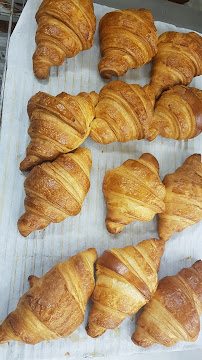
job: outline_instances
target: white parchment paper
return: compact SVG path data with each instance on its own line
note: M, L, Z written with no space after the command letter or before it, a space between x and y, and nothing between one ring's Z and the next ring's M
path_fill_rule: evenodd
M72 217L59 224L52 224L44 230L32 234L27 238L22 238L17 229L17 220L24 211L23 201L25 196L23 185L26 174L20 173L19 166L25 155L25 151L30 138L27 133L29 121L26 111L27 103L30 97L38 91L44 91L54 95L64 91L74 95L82 91L89 92L93 90L98 92L106 82L100 77L97 67L100 57L98 34L96 30L94 45L91 50L80 53L74 58L65 61L61 67L51 69L50 78L41 81L34 77L32 66L32 56L35 49L35 33L36 29L35 14L42 0L29 0L11 38L9 52L1 133L0 154L0 296L1 300L0 313L0 321L4 320L8 313L14 310L21 295L28 290L28 275L33 274L40 277L59 261L64 261L70 256L89 247L96 247L99 255L106 249L114 247L123 247L127 245L135 245L141 240L157 236L157 225L156 218L147 223L135 222L125 227L121 234L114 236L109 234L105 227L106 208L102 192L102 182L106 170L119 166L126 160L130 158L138 158L144 152L151 152L159 161L161 179L166 174L174 171L190 155L196 152L202 153L201 136L187 141L178 141L170 140L159 137L151 143L145 140L139 141L132 141L124 144L114 143L106 146L94 143L90 138L85 141L84 146L90 148L92 152L93 164L91 175L91 188L84 202L81 213L76 217ZM129 317L114 331L108 330L100 339L92 339L85 333L85 326L87 322L87 311L84 323L68 338L56 341L46 342L33 346L13 342L0 346L0 359L66 359L65 353L70 353L71 358L115 355L115 357L140 352L161 352L202 347L202 333L195 343L185 343L181 342L169 349L156 345L148 349L143 349L134 345L130 339L135 327L135 317ZM189 266L198 259L202 258L202 241L201 236L202 222L172 237L166 244L166 249L161 262L159 273L159 277L176 274L181 268ZM144 66L137 70L131 70L121 79L129 83L136 83L143 85L149 82L151 64ZM169 24L156 22L159 34L171 30L189 32L185 29L181 29ZM112 9L104 6L94 5L98 24L101 17ZM198 77L193 80L191 85L202 89L202 77Z

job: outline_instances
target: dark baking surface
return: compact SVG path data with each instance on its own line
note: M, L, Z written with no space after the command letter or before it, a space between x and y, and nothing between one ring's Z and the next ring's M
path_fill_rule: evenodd
M176 26L191 29L202 33L202 12L191 8L185 5L175 3L165 0L93 0L94 3L100 4L119 9L134 8L138 9L141 8L146 8L151 11L156 21L160 21L176 25Z

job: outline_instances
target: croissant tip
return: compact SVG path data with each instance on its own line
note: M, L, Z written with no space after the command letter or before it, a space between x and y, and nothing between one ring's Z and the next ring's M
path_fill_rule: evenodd
M0 327L0 344L4 344L9 342L11 340L5 333L2 328L2 324Z
M92 338L98 338L106 332L106 331L104 328L103 331L99 332L99 333L92 330L88 323L87 326L86 325L85 329L89 337L90 336Z
M160 230L159 232L159 240L164 242L165 243L169 240L172 235L172 233L170 234L166 233L168 234L162 234Z
M119 233L123 230L124 226L124 225L117 223L115 223L111 221L106 220L106 227L109 233L113 234L114 235Z
M200 273L201 273L202 276L202 260L197 260L192 266L194 269L195 267L195 271L196 270Z
M147 341L148 340L139 340L135 338L135 333L134 333L131 338L132 341L135 345L146 348L152 345L153 344L149 344Z
M17 223L18 229L20 233L23 237L27 237L33 230L34 229L30 229L28 218L30 216L26 213L24 213L19 219Z
M18 228L18 229L20 233L23 237L27 237L31 232L32 231L27 231L19 229L19 225Z
M149 165L152 165L156 170L159 174L159 163L155 156L154 156L150 153L143 153L140 157L140 159L145 160L151 164Z
M98 256L98 254L95 248L90 248L86 250L83 252L87 252L91 255L92 255L94 263Z
M20 168L19 166L20 171L25 172L31 170L32 166L27 164L26 163L26 159L24 160L20 163Z
M47 79L49 75L50 67L48 66L45 67L43 62L37 62L37 66L34 61L33 64L33 70L36 77L42 80Z
M101 77L108 80L110 79L114 76L118 76L115 71L111 70L106 69L108 70L101 70L100 73Z
M42 163L43 161L44 160L40 158L37 156L33 155L30 155L26 156L24 160L20 163L20 170L23 171L30 171L33 167Z
M91 99L94 107L98 104L99 96L95 91L91 91L93 92L90 92Z

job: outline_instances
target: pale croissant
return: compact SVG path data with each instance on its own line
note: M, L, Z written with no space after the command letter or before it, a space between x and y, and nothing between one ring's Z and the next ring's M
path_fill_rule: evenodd
M6 318L0 327L0 344L13 340L29 344L35 344L45 340L47 341L66 337L76 330L79 325L83 322L87 302L95 286L94 275L94 263L97 257L96 249L91 248L76 255L64 262L60 262L41 278L34 276L29 276L30 288L19 300L16 310L10 313Z
M63 92L55 97L42 92L39 92L29 100L27 110L30 121L28 132L31 138L31 141L27 148L26 157L20 164L20 169L23 171L29 170L34 166L48 160L55 160L60 154L69 152L79 147L89 135L91 123L95 116L95 106L98 100L98 96L94 91L89 94L82 92L75 97Z
M119 167L106 172L103 183L103 193L105 197L107 207L106 226L108 231L113 234L121 232L126 225L137 220L139 221L146 222L152 220L155 214L163 212L165 209L164 201L165 193L165 188L159 177L159 163L153 155L145 153L141 156L139 160L135 160L131 159L126 161Z
M35 75L39 78L44 79L48 77L49 71L51 66L61 66L65 59L73 57L79 53L80 51L90 49L93 44L93 38L96 26L96 17L95 19L93 4L91 0L59 0L55 1L51 0L43 0L36 14L36 19L38 26L35 39L37 46L36 50L33 56L33 67Z
M101 19L99 25L100 47L102 58L98 66L100 74L104 78L111 78L113 75L118 76L122 76L131 68L136 69L145 64L150 62L157 52L158 36L157 30L154 24L154 20L152 14L146 9L141 9L137 10L133 9L127 9L125 10L120 10L111 12L104 15Z
M201 154L194 154L187 158L183 165L176 170L173 174L169 174L164 177L163 184L165 185L166 193L164 201L165 203L165 211L158 215L159 217L158 225L159 237L165 241L166 241L171 237L174 232L180 232L189 226L191 226L198 222L202 219L202 171Z
M76 216L81 210L83 202L90 186L90 172L92 164L91 154L90 150L83 148L78 148L75 152L61 155L53 162L48 162L35 166L28 175L24 184L26 194L25 203L25 212L18 221L18 229L23 236L27 236L33 231L43 229L48 226L51 222L58 223L70 216Z
M194 77L202 74L202 37L196 33L192 32L187 34L183 33L174 32L166 32L159 36L158 49L157 54L153 60L152 69L152 75L150 83L157 99L163 91L177 85L188 85Z
M96 116L91 125L90 137L95 141L102 144L108 144L117 141L122 142L126 142L137 139L144 139L148 137L150 127L152 123L153 113L155 98L150 86L147 85L143 87L136 84L131 85L121 81L111 81L100 90L98 103L95 110L96 112Z
M115 329L128 315L133 315L150 300L156 290L158 283L158 278L157 273L159 266L161 257L164 251L164 242L156 239L144 240L135 247L129 246L119 249L114 249L105 251L98 260L96 266L96 285L92 296L93 304L88 318L87 333L92 337L99 337L108 329Z
M148 138L151 142L158 134L166 138L172 138L178 140L189 139L197 136L201 133L202 129L202 91L198 89L191 87L188 88L182 85L177 85L171 89L164 92L156 103L155 108L153 120L150 131L150 134Z
M132 337L132 341L137 345L144 347L148 347L157 343L169 347L174 345L180 341L186 341L193 342L197 339L200 329L200 316L202 313L202 261L197 261L189 268L184 268L176 276L168 276L159 281L158 289L149 303L145 305L143 311L140 315L137 322L137 327Z

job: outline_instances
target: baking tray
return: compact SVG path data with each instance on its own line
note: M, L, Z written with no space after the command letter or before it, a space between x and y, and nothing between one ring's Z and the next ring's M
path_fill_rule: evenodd
M23 188L23 184L26 174L19 172L19 163L23 159L29 139L27 132L29 121L26 111L27 102L29 98L39 90L55 95L62 91L68 92L74 95L81 91L99 91L107 81L101 78L97 70L97 64L100 58L98 34L96 33L94 46L91 50L80 53L74 58L66 60L60 68L52 68L50 77L46 80L39 80L34 77L32 69L32 55L35 49L34 37L36 29L34 15L40 3L39 0L29 0L11 38L8 56L8 67L5 88L0 147L0 225L1 239L0 254L1 258L0 267L0 293L1 299L0 320L2 321L8 313L14 309L20 297L28 288L28 283L27 279L30 274L41 276L51 268L57 262L65 260L70 256L89 247L95 247L100 255L105 249L116 247L122 247L130 244L135 245L140 241L144 239L157 236L157 227L156 216L152 221L145 223L136 222L127 226L121 234L114 236L108 233L105 227L106 208L101 189L104 175L107 170L120 165L124 161L129 158L138 158L143 152L151 152L159 161L161 179L167 173L172 172L191 154L202 150L200 136L194 139L179 142L159 137L151 143L145 140L139 141L133 141L124 144L114 143L106 146L94 143L90 138L82 145L92 150L93 165L91 173L91 188L84 202L82 212L76 217L69 218L59 224L52 224L44 230L31 234L26 240L17 232L17 220L22 213L24 208L23 201L25 196ZM65 353L69 352L72 358L115 355L120 356L140 352L157 352L196 348L201 346L201 335L195 343L180 343L174 347L168 349L158 345L146 350L136 346L131 342L130 337L135 328L135 317L128 317L115 331L107 331L100 339L92 339L85 333L86 317L84 323L70 337L56 341L46 342L32 346L13 342L0 346L0 354L3 359L65 359ZM159 274L159 278L168 275L173 275L185 266L189 266L202 255L202 247L200 238L202 227L199 223L179 234L175 234L166 245L166 250L162 258ZM137 83L141 85L148 83L151 70L151 64L144 66L137 70L131 70L121 79L129 83ZM156 22L159 33L169 30L176 30L175 26L163 23ZM99 20L110 8L95 6L98 24ZM192 85L202 89L202 78L198 77L193 80ZM177 29L181 31L189 31L184 29Z

